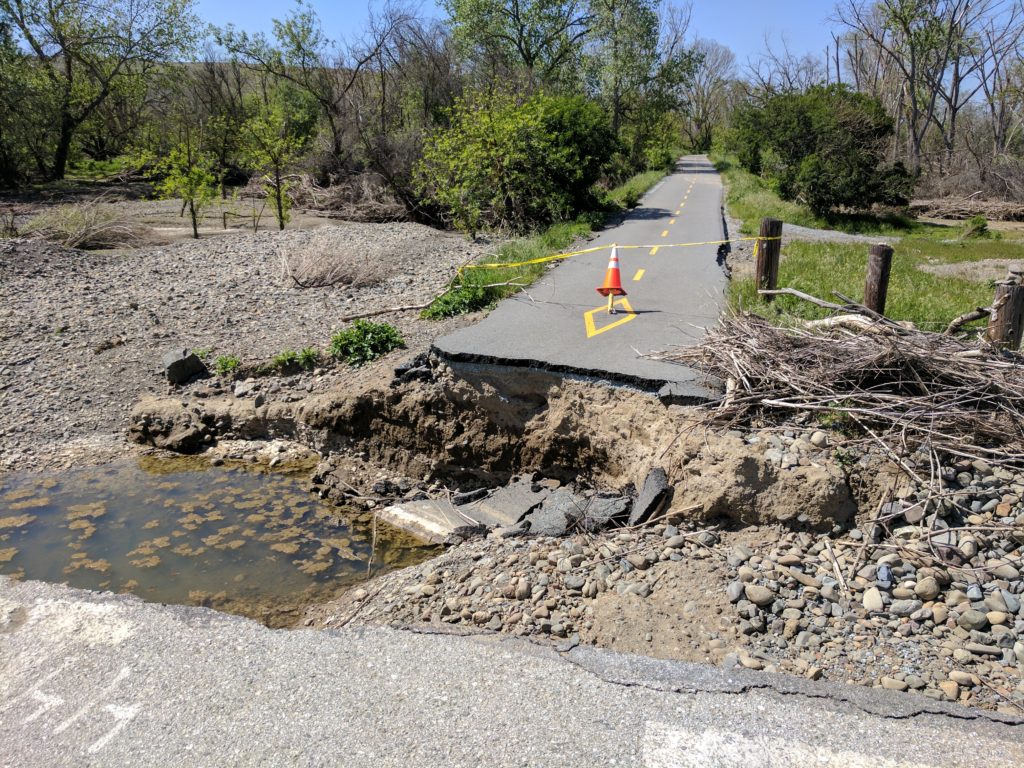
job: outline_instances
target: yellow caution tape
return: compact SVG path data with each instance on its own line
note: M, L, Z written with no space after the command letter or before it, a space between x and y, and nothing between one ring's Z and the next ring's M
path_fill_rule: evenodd
M509 268L537 264L566 259L576 256L600 251L614 247L611 245L605 245L578 251L558 254L517 262L497 262L465 265L459 269L459 273L468 269L499 268ZM780 240L782 237L745 237L723 240L683 243L657 244L658 249L674 247L686 247L729 244L730 243L755 241L754 253L756 257L759 241ZM619 249L647 249L656 247L652 245L615 245Z

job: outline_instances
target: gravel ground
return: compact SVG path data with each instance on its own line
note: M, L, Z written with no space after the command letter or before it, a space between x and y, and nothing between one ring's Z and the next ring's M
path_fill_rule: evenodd
M820 534L774 526L747 526L737 531L692 528L692 511L681 507L675 524L562 538L509 538L509 530L456 547L431 562L390 574L307 614L307 623L328 628L353 621L405 625L457 625L532 637L563 638L629 653L771 671L921 694L933 698L1024 716L1024 506L1024 473L1012 473L980 461L956 461L941 467L945 489L959 499L961 506L935 505L927 491L904 482L878 511L878 523L863 516L859 526ZM836 446L825 432L751 432L746 442L765 447L764 458L784 473L823 463ZM882 456L868 451L854 462L860 473L881 467ZM930 460L925 452L903 460L923 470Z
M0 241L0 405L5 415L0 427L0 470L55 468L86 459L102 461L125 449L122 434L129 410L143 392L168 392L160 360L165 351L182 347L211 350L211 357L230 354L256 364L284 350L326 345L347 314L379 308L421 303L440 292L461 263L485 253L487 246L416 224L343 224L308 230L226 235L160 247L108 252L83 252L27 240ZM344 286L300 290L283 272L282 259L297 255L355 262L382 282L357 289ZM397 325L414 352L465 319L440 324L420 320L416 312L405 312L378 317ZM319 389L352 379L350 368L335 368L310 376L305 388ZM389 366L408 353L399 351L388 356L379 365Z

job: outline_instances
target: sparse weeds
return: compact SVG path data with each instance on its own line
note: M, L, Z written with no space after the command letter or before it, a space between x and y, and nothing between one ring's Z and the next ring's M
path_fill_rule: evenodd
M404 347L405 343L398 330L388 323L376 323L361 319L353 322L350 327L335 333L331 338L330 352L333 357L354 366L361 366L395 349Z
M237 356L229 355L222 355L215 360L214 367L217 374L224 377L232 376L238 372L241 366L241 361Z

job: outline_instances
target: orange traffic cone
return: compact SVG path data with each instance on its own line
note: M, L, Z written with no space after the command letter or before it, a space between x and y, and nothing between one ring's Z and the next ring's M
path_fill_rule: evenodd
M598 293L608 297L608 310L609 314L615 314L614 302L615 296L623 296L628 295L621 285L621 278L616 246L612 246L610 259L606 273L603 286L596 289Z

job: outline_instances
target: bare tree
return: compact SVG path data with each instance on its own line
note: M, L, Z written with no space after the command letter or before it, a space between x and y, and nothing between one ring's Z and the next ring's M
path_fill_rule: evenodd
M730 49L712 40L698 39L692 46L698 62L692 78L684 88L683 130L691 146L698 151L707 151L711 146L714 128L725 122L729 105L729 87L735 76L735 56Z
M828 77L826 67L822 60L810 54L798 56L791 52L787 39L782 35L777 42L766 34L764 40L764 50L760 56L747 62L747 78L756 91L765 94L773 94L783 92L801 92L812 86L826 81Z

